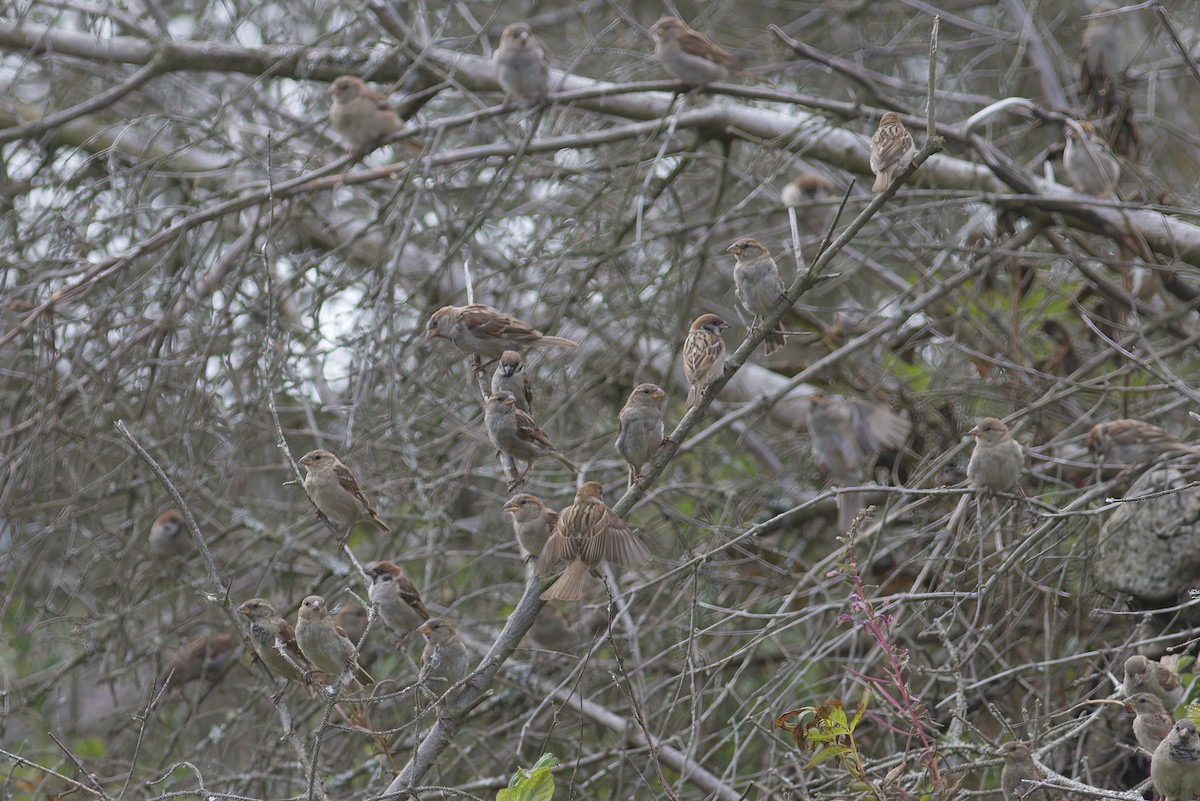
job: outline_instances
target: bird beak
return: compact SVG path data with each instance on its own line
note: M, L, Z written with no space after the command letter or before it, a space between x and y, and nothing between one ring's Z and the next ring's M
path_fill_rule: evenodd
M314 462L311 458L306 455L299 460L299 464L306 466L310 465Z
M721 330L729 329L732 326L728 322L722 321L718 324L718 328Z
M335 94L336 90L336 89L332 84L327 90L327 94L331 95L331 96Z
M238 607L236 611L240 614L248 616L249 614L249 610L245 603Z
M512 513L518 511L520 507L520 504L511 502L506 504L502 507L502 511Z
M424 635L428 635L432 634L432 630L429 626L422 625L416 629L417 632Z
M727 253L731 253L736 255L741 253L743 249L736 243L729 246L726 251Z
M666 396L663 390L659 389L651 393L651 397L656 400L660 399Z
M978 426L974 427L963 436L963 439L971 438L979 435L980 433Z
M427 330L424 340L428 342L435 338L439 336L438 332L436 328L431 328Z

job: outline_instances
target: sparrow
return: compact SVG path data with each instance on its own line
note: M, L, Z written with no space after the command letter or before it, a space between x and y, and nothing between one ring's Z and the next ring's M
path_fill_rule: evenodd
M1137 419L1120 419L1094 425L1090 430L1087 440L1088 449L1098 460L1110 465L1138 465L1148 463L1168 454L1187 454L1200 455L1200 446L1185 445L1161 427Z
M759 320L773 311L775 306L784 296L784 287L776 264L765 245L751 238L743 238L730 245L726 250L737 258L734 270L735 292L740 302L755 318L755 327ZM765 353L768 357L786 344L786 333L781 320L765 339Z
M897 448L904 443L912 429L912 422L883 405L857 399L850 399L817 392L810 395L807 422L812 441L813 456L833 480L845 484L861 484L867 479L879 450ZM838 496L838 529L847 532L864 504L861 493L846 493Z
M349 667L352 676L359 686L366 687L374 683L370 675L357 664L357 648L348 638L345 631L335 623L327 608L323 597L314 595L306 597L301 605L295 631L297 644L314 668L324 673L331 680L340 675Z
M157 558L167 560L182 559L192 552L194 545L190 535L186 530L183 515L177 509L169 509L157 517L153 522L149 536L149 549L151 554Z
M807 202L815 199L819 196L825 196L831 194L834 188L833 183L828 179L815 173L803 172L785 186L781 193L781 199L784 205L788 207L800 206Z
M999 751L1004 760L1001 776L1001 784L1005 801L1049 801L1049 796L1044 788L1037 788L1036 784L1044 779L1042 773L1033 760L1028 746L1018 741L1010 741L1000 746Z
M493 56L497 80L506 95L506 104L515 99L544 101L548 80L548 68L544 52L537 39L533 36L530 26L522 21L508 25L502 32L500 42Z
M1126 709L1136 714L1132 726L1135 737L1140 747L1152 755L1157 747L1170 732L1175 722L1171 714L1164 708L1162 700L1155 694L1147 692L1139 692L1125 702Z
M369 151L379 147L385 139L403 127L403 123L389 104L384 95L369 87L359 78L350 74L337 77L328 90L333 99L329 115L331 125L347 144L357 150ZM407 138L402 144L411 152L419 153L422 148L413 141Z
M748 72L738 65L731 55L702 34L692 29L676 17L662 17L649 28L655 42L655 53L667 71L687 85L702 87L713 82L726 80L731 73L743 77L750 76Z
M313 666L300 650L292 627L265 598L253 598L242 603L236 611L247 618L248 629L254 651L273 676L289 681L294 680L304 681L306 675L313 671ZM286 658L279 650L286 651ZM313 691L305 685L311 695Z
M493 394L503 391L511 392L515 396L517 408L526 413L531 414L533 396L532 383L524 369L522 356L518 351L506 350L502 354L498 365L491 378L491 390Z
M534 461L543 456L552 457L574 472L580 472L579 468L563 455L549 438L537 425L529 415L517 408L515 396L511 392L501 391L490 396L485 403L485 426L490 440L497 449L514 461L510 490L524 480L524 474L516 475L515 460L523 460L529 462L526 472L531 468Z
M886 112L881 119L878 127L872 138L870 150L870 167L876 178L871 190L877 193L882 193L888 188L895 174L905 170L911 162L917 151L913 138L895 112Z
M1024 470L1024 454L1021 446L1011 435L1007 426L1000 419L990 417L980 419L967 435L975 437L976 443L968 464L967 473L971 486L996 492L1007 492L1017 485Z
M469 657L462 640L451 623L443 618L429 618L416 630L425 636L426 643L422 653L418 683L425 686L438 695L444 694L448 688L460 681L467 675L470 667Z
M1159 662L1140 655L1134 655L1127 658L1124 664L1124 676L1123 689L1126 695L1131 697L1142 692L1148 692L1160 698L1166 707L1174 709L1182 700L1184 689L1177 671L1178 655L1164 656Z
M716 314L709 313L700 316L692 322L683 346L682 355L684 374L690 386L685 409L690 410L699 404L701 395L712 382L723 373L726 350L722 332L731 326Z
M367 610L357 601L349 600L340 604L333 616L334 623L344 631L348 639L357 646L366 632L369 616Z
M503 511L511 514L515 533L522 552L527 562L539 556L546 542L553 532L559 519L559 513L549 508L538 496L527 493L520 493L509 499L503 507Z
M574 504L561 511L556 528L539 556L536 571L539 576L549 575L560 561L569 562L564 573L539 597L543 600L581 600L583 579L588 570L606 562L633 569L649 560L651 555L634 531L603 503L601 484L590 480L577 490Z
M1085 121L1078 124L1084 129L1086 135L1081 138L1072 126L1067 126L1065 134L1066 140L1063 162L1066 173L1071 180L1074 191L1101 198L1113 196L1120 176L1120 164L1105 142L1095 134L1095 127L1090 123Z
M238 635L228 633L202 635L182 645L157 675L154 685L154 698L169 689L173 689L200 679L215 685L239 659L242 651L242 640Z
M1185 718L1176 722L1170 732L1154 751L1151 762L1151 781L1155 790L1167 801L1192 801L1200 797L1200 739L1197 735L1197 727L1193 721Z
M531 347L553 347L576 348L579 344L569 339L544 335L525 322L486 305L474 304L466 306L446 306L433 313L427 325L426 342L438 338L449 340L460 350L466 353L481 356L493 361L501 359L506 350L521 351Z
M368 567L366 573L372 579L368 593L370 600L377 605L379 613L386 627L399 637L405 638L431 616L424 604L418 590L399 565L390 561L383 560L374 563Z
M381 520L377 511L370 505L350 469L333 454L319 449L308 452L298 462L308 470L303 484L307 493L320 512L332 523L346 532L339 541L343 544L351 526L362 520L369 520L382 531L390 533L390 528Z
M1115 108L1119 89L1120 63L1124 37L1124 27L1116 15L1094 16L1087 20L1078 57L1083 93L1087 99L1089 110L1097 117L1107 117ZM1101 3L1092 11L1093 15L1115 10L1112 5Z
M665 429L661 403L666 393L655 384L643 383L634 388L619 415L619 427L615 445L618 452L628 463L628 488L641 479L642 467L651 460L664 440Z

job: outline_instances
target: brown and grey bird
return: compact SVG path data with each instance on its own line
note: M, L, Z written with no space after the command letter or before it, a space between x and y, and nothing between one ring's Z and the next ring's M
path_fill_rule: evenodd
M732 55L714 43L706 36L692 29L676 17L662 17L651 26L650 32L655 41L655 52L663 66L674 76L689 86L702 87L713 82L723 81L732 74L745 77L751 74L737 64Z
M579 343L560 337L546 336L522 320L481 303L458 307L448 305L434 312L427 324L426 342L438 338L450 341L461 351L493 360L501 359L506 350L523 351L536 347L551 347L576 348Z
M382 531L390 532L390 528L383 522L378 513L369 503L350 469L333 454L325 450L317 449L305 454L298 462L308 470L303 485L307 493L320 512L333 524L344 532L340 541L344 542L350 528L359 521L369 521Z
M1037 783L1044 781L1044 776L1033 760L1030 750L1026 744L1018 741L1011 741L1000 746L1000 753L1004 760L1001 776L1001 784L1005 801L1049 801L1049 796L1045 789L1037 787Z
M780 196L784 205L790 207L800 206L808 201L831 195L834 189L832 181L825 177L811 172L802 172L784 187Z
M779 301L785 297L785 289L775 261L764 244L752 238L742 238L730 245L726 250L737 258L734 270L735 293L743 307L756 317L754 323L756 329L761 319L772 312ZM768 357L786 344L786 331L781 320L765 339L765 353Z
M533 389L528 374L524 369L523 358L519 352L507 349L502 355L491 379L491 390L493 394L503 391L511 392L514 396L518 408L527 414L532 414Z
M503 507L503 511L511 514L516 537L526 562L538 557L557 524L559 517L559 513L551 509L537 496L529 493L520 493L509 499Z
M685 377L690 386L686 404L688 411L699 404L701 396L707 387L723 373L726 351L726 347L723 338L723 331L731 326L717 314L708 313L696 318L691 325L683 346L682 355L683 368Z
M347 144L357 150L368 150L376 148L403 127L403 122L389 104L384 95L369 87L357 76L343 75L335 79L327 92L334 98L329 114L331 125ZM405 138L401 145L413 153L419 153L422 149L413 139Z
M1131 697L1141 692L1152 693L1162 700L1166 708L1174 709L1183 698L1184 689L1177 670L1179 655L1166 655L1157 662L1141 655L1132 655L1125 660L1123 690L1126 695Z
M882 193L889 187L895 175L906 169L917 152L913 138L896 112L887 112L881 117L879 125L872 138L870 150L870 167L876 178L871 190L877 193Z
M580 469L560 452L557 447L528 414L517 408L515 396L511 392L501 391L490 396L485 403L485 426L490 440L497 449L514 461L510 483L510 491L520 484L534 461L542 457L552 457L577 474ZM524 474L516 474L515 460L530 462Z
M335 622L326 605L323 597L314 595L305 598L301 605L298 621L295 627L296 640L301 651L316 669L324 673L331 682L349 668L352 677L360 687L368 687L375 682L368 673L358 665L356 645L350 641L345 631Z
M1131 725L1139 746L1152 755L1157 747L1169 733L1174 725L1175 721L1171 714L1164 708L1162 700L1155 694L1148 692L1140 692L1135 694L1125 702L1126 709L1135 713L1136 717Z
M574 504L561 511L556 529L544 547L537 563L537 575L549 575L560 561L569 563L562 575L540 596L542 600L582 600L583 579L589 570L605 562L629 568L637 567L650 559L651 555L635 532L603 503L601 485L596 482L587 482L577 490Z
M1167 801L1194 801L1200 797L1200 739L1197 735L1197 726L1192 720L1185 718L1176 722L1167 736L1154 751L1151 761L1151 779L1154 789Z
M414 584L399 565L391 561L381 560L370 565L366 571L372 582L369 589L369 598L378 608L379 614L387 628L396 636L403 639L416 630L431 616Z
M462 640L451 623L443 618L431 618L423 623L417 630L426 637L426 643L421 656L419 683L438 695L442 695L452 686L467 676L470 666L469 656Z
M967 473L971 485L976 488L996 492L1007 492L1017 485L1024 470L1024 454L1021 446L1012 436L1006 424L997 418L989 417L980 419L968 435L975 438L975 446L968 464Z
M251 641L256 654L273 676L289 681L305 682L305 678L313 669L312 665L299 649L293 628L265 598L254 598L243 602L236 611L246 618ZM312 695L312 689L305 683L306 690Z
M149 536L149 550L152 555L163 560L180 560L191 554L195 545L185 527L185 522L181 513L175 509L169 509L159 515L153 522Z
M1156 425L1135 419L1121 419L1093 425L1087 439L1088 450L1092 452L1097 460L1111 466L1129 466L1145 464L1167 455L1200 455L1200 446L1184 444L1164 429Z
M627 486L631 487L641 479L642 469L653 457L663 442L665 434L665 426L661 407L665 392L655 384L643 383L634 388L619 415L619 427L615 447L628 464Z
M242 640L238 635L228 633L202 635L182 645L157 675L154 686L155 697L167 689L174 689L191 682L202 680L214 684L221 680L229 669L236 663L242 652Z
M548 81L548 68L544 51L527 23L517 22L509 25L503 30L500 42L493 56L497 80L506 95L506 104L515 99L528 100L544 100Z
M894 412L884 405L859 399L829 396L822 392L815 392L809 396L807 419L814 457L834 482L851 485L864 483L871 472L880 450L899 448L904 442L913 428L908 418ZM843 532L849 530L855 518L864 505L863 494L857 492L839 494L838 499L838 529Z

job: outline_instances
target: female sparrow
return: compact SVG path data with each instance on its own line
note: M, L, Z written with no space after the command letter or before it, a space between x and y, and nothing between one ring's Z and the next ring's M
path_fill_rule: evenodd
M865 481L880 450L898 448L909 435L912 425L909 419L893 412L886 406L857 399L849 399L817 392L810 395L807 422L812 441L813 456L835 482L858 485ZM847 532L858 513L864 506L861 493L847 493L838 496L838 529Z
M1185 445L1161 427L1137 419L1121 419L1093 425L1086 440L1088 448L1098 460L1111 465L1138 465L1148 463L1168 454L1200 454L1200 446Z
M583 579L588 570L606 561L623 567L634 568L649 560L652 556L635 533L603 503L601 485L590 480L577 490L574 504L561 511L557 527L540 554L537 564L537 575L549 575L560 561L568 561L567 568L557 581L541 594L541 600L581 600Z
M731 326L716 314L709 313L699 316L691 325L683 346L682 355L684 374L690 386L685 409L690 410L699 404L701 395L713 381L723 373L726 350L722 332Z
M149 550L153 556L166 560L182 559L192 552L194 545L190 535L185 528L185 522L181 513L175 509L169 509L161 514L154 520L149 536Z
M1151 762L1151 779L1153 787L1163 798L1178 801L1200 798L1200 739L1197 735L1197 726L1192 720L1185 718L1176 722L1170 732L1154 751Z
M1063 157L1064 168L1072 183L1074 191L1101 198L1114 196L1115 188L1120 176L1120 164L1105 142L1095 134L1095 127L1085 121L1078 123L1086 134L1081 138L1071 125L1066 127L1066 142Z
M664 440L665 430L661 402L666 393L654 384L644 383L635 387L619 415L619 429L615 445L618 452L628 463L628 488L640 480L642 467L651 460Z
M443 618L429 618L416 630L425 636L426 643L421 656L421 664L418 682L438 695L444 694L448 688L460 681L467 675L470 667L469 657L464 644L452 624Z
M904 170L908 167L917 151L913 138L895 112L887 112L882 117L875 133L872 138L870 150L870 166L876 177L872 190L877 193L882 193L888 188L895 174Z
M254 598L243 602L236 611L247 618L249 634L255 653L273 675L286 681L295 680L304 681L306 675L313 671L313 666L300 650L292 626L283 619L266 599Z
M511 392L515 396L517 408L530 415L533 397L532 383L524 370L522 357L519 352L511 350L505 350L502 355L498 365L492 376L491 383L491 390L493 394L503 391Z
M771 313L777 304L784 296L784 287L776 264L765 245L751 238L743 238L730 245L726 252L734 254L736 259L734 271L735 291L740 302L755 318L755 327L761 318ZM781 320L765 339L765 353L768 357L786 344L786 333Z
M1035 786L1044 779L1041 771L1034 762L1028 746L1018 741L1011 741L1000 746L1000 752L1005 762L1001 775L1002 790L1005 801L1050 801L1045 789Z
M530 26L522 21L508 25L503 31L500 42L493 56L497 80L506 95L506 104L515 99L544 101L548 79L548 68L544 52L537 39L533 36Z
M332 127L353 149L366 151L373 150L383 143L385 139L403 127L403 123L382 94L368 87L360 78L350 75L344 75L335 79L327 92L334 98L329 114ZM420 147L410 140L404 140L404 146L412 152L420 152Z
M1170 732L1175 722L1171 714L1165 709L1162 701L1157 695L1147 692L1139 692L1125 702L1126 709L1136 714L1132 727L1139 746L1152 755L1157 747Z
M549 438L537 425L529 415L517 408L515 396L511 392L501 391L490 396L485 403L485 425L489 438L497 449L514 461L510 491L524 479L524 473L517 475L515 461L522 460L529 462L526 472L531 468L534 461L544 456L552 457L574 472L580 472L579 468L563 455Z
M242 650L242 640L238 635L228 633L202 635L181 646L159 673L155 681L153 690L155 698L167 689L173 689L194 681L201 680L214 684L221 680L225 674L240 658Z
M568 339L544 335L525 322L486 305L473 304L461 307L446 306L433 313L427 325L426 342L438 338L449 340L464 353L479 355L493 361L501 358L506 350L522 351L531 347L553 347L577 348L578 343Z
M820 196L825 196L831 194L833 190L833 183L828 179L815 173L803 172L785 186L781 193L781 199L784 205L790 207L799 206Z
M750 74L738 65L731 55L702 34L692 29L676 17L662 17L649 29L655 41L655 52L660 61L669 72L685 84L697 87L724 80L732 73L744 77Z
M538 496L527 493L521 493L511 497L503 507L503 511L511 514L516 537L526 562L539 556L546 542L553 532L558 522L559 513L549 508Z
M1131 697L1141 692L1152 693L1161 699L1165 705L1174 708L1183 698L1184 689L1177 670L1179 655L1169 655L1162 657L1160 661L1151 660L1141 655L1134 655L1127 658L1124 664L1124 676L1123 689L1126 695Z
M350 469L333 454L319 449L308 452L298 462L308 470L303 485L310 498L320 512L332 523L345 531L338 543L344 543L351 526L362 520L369 520L382 531L390 533L390 529L381 519L377 511L370 505Z
M424 604L418 590L399 565L393 562L384 560L373 563L366 571L372 582L369 591L369 598L376 605L384 623L397 637L405 638L431 616Z
M369 686L375 682L368 673L358 665L356 646L348 638L344 630L336 624L328 610L323 597L314 595L305 598L300 607L298 621L295 627L296 641L301 651L315 669L324 673L331 681L349 669L353 678L361 688Z
M968 434L977 440L967 468L968 479L973 487L998 492L1006 492L1012 489L1019 481L1024 469L1024 455L1021 446L1011 435L1007 426L1000 419L988 417L980 419L975 427Z

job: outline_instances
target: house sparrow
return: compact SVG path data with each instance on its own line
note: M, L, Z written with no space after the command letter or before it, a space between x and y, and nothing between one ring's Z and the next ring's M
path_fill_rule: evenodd
M833 183L828 179L815 173L803 172L785 186L781 193L781 199L784 205L790 207L800 206L806 202L832 193L834 188Z
M735 292L740 302L755 318L755 327L759 320L773 311L775 306L784 295L784 287L776 264L765 245L751 238L743 238L730 245L726 252L735 254L736 262L734 270ZM781 320L765 340L765 353L768 357L786 344L786 333Z
M692 323L684 343L682 351L684 375L690 386L685 409L690 410L699 404L701 395L712 382L723 373L726 349L722 334L730 325L716 314L709 313L700 316Z
M1151 693L1161 699L1166 707L1175 708L1183 698L1184 688L1177 671L1178 655L1166 655L1159 661L1154 661L1140 655L1134 655L1127 658L1124 664L1124 676L1123 689L1126 695L1131 697L1142 692Z
M870 155L870 167L876 178L871 190L877 193L882 193L888 188L894 176L908 167L917 151L913 138L895 112L886 112L881 119L878 127L871 140Z
M1028 746L1018 741L1010 741L1000 746L999 751L1004 760L1001 776L1002 791L1005 801L1049 801L1049 796L1044 788L1037 788L1036 784L1044 779L1042 773L1033 760Z
M1066 142L1063 157L1064 168L1072 183L1074 191L1101 198L1113 195L1120 176L1120 165L1106 143L1095 134L1095 130L1091 123L1085 121L1078 124L1084 129L1086 136L1081 138L1072 126L1066 126Z
M531 414L533 396L532 383L524 369L522 356L518 351L507 350L502 353L499 363L491 378L491 390L493 394L503 391L512 392L516 401L517 408L527 414Z
M421 664L418 682L439 695L445 693L447 689L467 676L470 666L469 657L464 644L452 624L447 620L440 618L429 618L416 630L425 636L426 643L421 656Z
M1187 445L1179 442L1176 438L1161 427L1137 419L1121 419L1093 425L1086 440L1088 448L1098 460L1110 465L1137 465L1149 463L1167 454L1200 454L1200 446Z
M332 523L346 532L340 540L343 544L351 526L362 520L369 520L382 531L390 533L390 529L380 518L378 513L368 502L352 472L330 452L318 449L308 452L298 462L308 470L302 485L320 512Z
M745 78L749 73L738 65L731 55L702 34L692 29L676 17L665 17L658 20L649 30L655 41L656 55L667 71L687 85L701 87L710 83L725 80L731 73Z
M544 52L537 39L533 36L530 26L522 21L508 25L503 31L500 42L493 56L497 80L506 95L506 104L515 99L544 101L548 79L548 68Z
M372 581L369 591L369 598L376 605L384 623L397 637L405 638L431 616L424 604L418 590L399 565L387 560L375 562L365 571Z
M1176 722L1170 732L1154 751L1151 762L1151 780L1154 788L1166 801L1191 801L1200 797L1200 739L1197 735L1196 723L1186 718Z
M1021 446L1011 435L1007 426L1000 419L990 417L980 419L968 435L975 437L976 443L968 464L967 475L972 487L998 492L1007 492L1017 485L1024 470L1024 455Z
M433 313L427 325L426 341L438 338L449 340L462 352L481 356L493 361L501 358L506 350L524 350L531 347L553 347L577 348L578 343L568 339L543 335L525 322L486 305L473 304L461 307L446 306Z
M228 633L203 634L181 646L159 673L154 684L154 698L168 689L173 689L200 679L215 685L241 657L242 641L238 635Z
M651 555L634 531L603 503L601 485L590 480L577 490L574 504L561 511L557 526L539 556L536 571L538 575L548 575L561 560L569 563L557 581L541 594L541 600L582 600L582 581L587 571L605 561L627 568L637 567L650 559Z
M149 536L149 552L158 559L169 560L183 559L192 553L194 544L190 535L185 528L185 522L181 513L175 509L169 509L158 516L153 522Z
M333 100L329 115L331 125L347 144L357 150L373 150L382 144L385 139L403 127L403 123L382 94L368 87L360 78L350 75L344 75L335 79L328 91ZM404 139L403 144L410 152L419 153L422 148L410 139Z
M332 680L343 673L349 666L353 679L363 688L375 683L368 673L357 664L357 648L348 638L345 631L335 623L327 608L323 597L314 595L306 597L300 606L298 622L295 627L296 640L301 651L313 666Z
M579 468L563 455L549 438L537 425L530 416L517 408L515 396L510 392L503 391L494 394L485 401L485 425L489 438L497 449L514 461L510 490L524 480L524 474L517 475L515 461L519 459L529 462L526 472L531 468L534 461L543 456L552 457L574 472L580 472Z
M366 633L369 615L366 610L358 601L348 600L339 605L333 616L334 623L344 631L347 637L356 647Z
M895 413L885 406L858 399L849 399L817 392L810 395L807 419L814 457L834 481L845 484L863 484L880 450L898 448L911 433L912 423L908 418ZM838 529L847 532L864 504L861 493L847 493L838 496Z
M628 463L628 488L640 480L642 467L650 461L664 440L665 432L661 402L666 393L655 384L643 383L634 388L619 415L619 427L615 445L618 452Z
M556 527L559 517L559 513L551 509L537 496L527 493L521 493L511 497L503 507L503 511L511 514L516 537L526 561L536 558L541 552L546 542Z
M237 609L237 613L246 617L251 641L256 654L273 675L286 681L295 680L304 681L305 675L313 670L313 666L300 650L297 644L294 630L266 599L254 598L243 602ZM280 653L280 647L287 653L287 657Z
M1155 694L1148 692L1139 692L1125 702L1126 710L1136 713L1132 726L1138 745L1152 755L1157 747L1170 732L1175 722L1173 717L1164 707L1161 699Z

